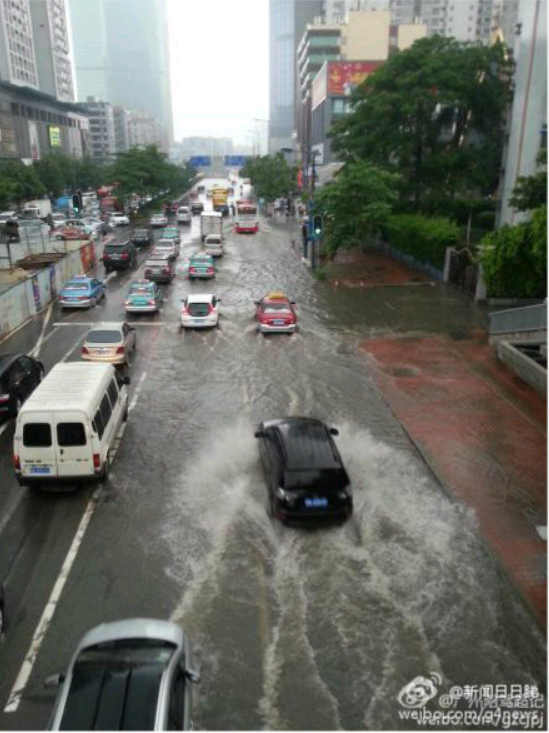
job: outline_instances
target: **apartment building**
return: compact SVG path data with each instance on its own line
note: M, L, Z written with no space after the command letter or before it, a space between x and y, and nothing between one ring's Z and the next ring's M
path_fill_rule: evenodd
M60 100L70 102L75 101L75 94L73 72L70 55L67 9L64 0L30 0L33 39L38 73L38 83L40 90L55 97Z
M32 20L30 11L29 0L0 0L0 80L14 84L39 89L39 81L33 37Z
M85 103L80 103L78 106L88 118L89 122L89 131L90 153L93 158L101 162L108 162L114 158L116 152L115 138L114 115L113 106L108 102L101 101L89 96Z

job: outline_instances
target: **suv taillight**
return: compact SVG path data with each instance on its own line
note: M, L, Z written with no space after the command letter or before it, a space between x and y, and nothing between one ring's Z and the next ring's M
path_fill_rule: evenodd
M84 347L83 345L81 354L89 354L89 350L85 345Z
M123 259L127 259L129 257L128 253L124 252L123 254L122 252L121 258Z
M96 471L100 469L100 454L93 453L93 466Z
M124 346L119 346L116 351L117 354L123 354L125 350Z

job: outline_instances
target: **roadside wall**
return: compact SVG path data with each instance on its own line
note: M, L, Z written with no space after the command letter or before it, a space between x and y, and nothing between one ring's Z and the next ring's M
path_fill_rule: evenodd
M76 274L89 271L96 263L95 242L87 242L79 248L68 254L56 263L38 270L30 271L26 279L13 285L0 294L0 340L4 339L12 332L45 308L56 296L65 281Z
M444 281L444 272L429 264L418 260L414 257L397 249L387 242L381 240L374 243L369 243L368 246L383 252L383 253L392 257L397 260L401 261L413 268L425 273L435 280L440 281Z

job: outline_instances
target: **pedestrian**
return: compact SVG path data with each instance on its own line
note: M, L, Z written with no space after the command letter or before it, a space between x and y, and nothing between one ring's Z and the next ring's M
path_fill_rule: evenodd
M303 244L303 256L306 257L307 253L308 226L307 223L304 221L301 228Z

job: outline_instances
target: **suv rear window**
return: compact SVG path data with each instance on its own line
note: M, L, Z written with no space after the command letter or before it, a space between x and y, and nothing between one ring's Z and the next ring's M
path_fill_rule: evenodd
M209 311L209 307L207 303L190 303L188 307L189 312L191 316L196 317L203 317L207 316Z
M50 447L52 444L50 423L26 423L23 428L23 445L27 447Z
M110 253L117 253L122 251L126 248L126 244L108 244L105 248L105 252Z
M86 436L83 424L79 422L68 422L57 424L57 439L58 445L63 447L74 446L79 446L86 445Z

